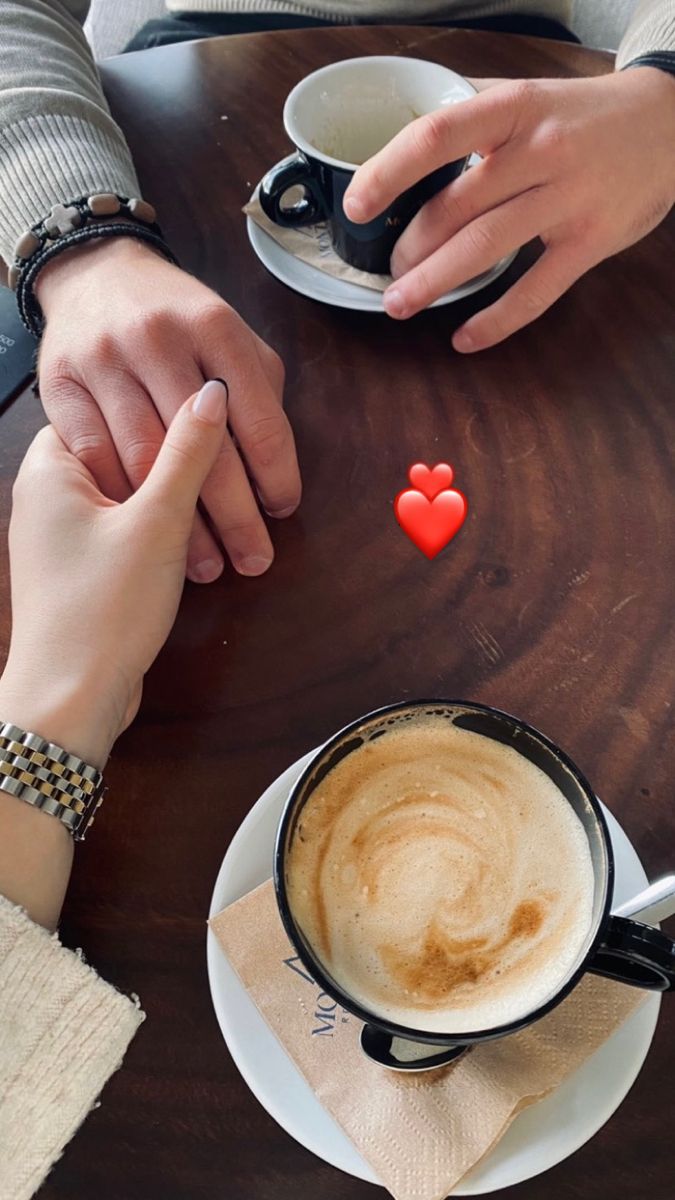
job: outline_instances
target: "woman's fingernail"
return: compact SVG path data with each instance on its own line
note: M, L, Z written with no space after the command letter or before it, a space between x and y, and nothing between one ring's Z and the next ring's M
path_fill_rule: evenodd
M461 352L468 352L474 349L475 343L470 333L464 329L458 329L455 333L452 339L452 344L456 351Z
M221 574L224 566L223 559L210 558L188 568L188 574L191 580L198 583L209 583L215 581Z
M406 307L404 300L402 295L398 288L389 288L384 294L384 301L386 312L391 316L398 318L405 316Z
M237 570L240 574L248 576L258 576L264 573L271 565L272 559L261 556L254 555L242 559L237 565Z
M215 425L221 424L225 416L227 404L228 392L227 384L222 379L213 379L206 382L196 396L192 404L193 413L205 422Z
M351 196L345 196L343 203L343 207L347 217L357 223L363 219L364 213L364 207L362 201L355 195Z

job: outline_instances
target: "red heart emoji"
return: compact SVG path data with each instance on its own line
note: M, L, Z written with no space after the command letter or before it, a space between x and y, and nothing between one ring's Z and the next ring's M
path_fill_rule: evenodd
M467 511L467 503L465 497L458 491L451 489L441 491L430 501L419 490L407 489L397 495L394 505L395 515L403 530L413 542L429 559L433 559L448 543L460 529L465 519Z
M430 502L444 489L450 488L453 478L453 469L448 463L438 463L431 470L425 463L415 463L410 468L408 474L412 487L423 493Z

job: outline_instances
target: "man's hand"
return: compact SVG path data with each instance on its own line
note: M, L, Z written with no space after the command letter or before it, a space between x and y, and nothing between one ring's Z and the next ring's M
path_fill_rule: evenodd
M470 99L415 120L357 171L343 201L347 216L354 221L370 221L404 190L439 166L477 150L484 158L426 204L399 238L390 265L396 282L384 293L386 311L394 318L409 318L447 291L490 268L499 259L539 235L546 252L497 302L475 315L453 335L453 346L466 353L492 346L539 316L589 268L640 239L661 221L675 201L675 79L655 68L632 68L616 74L581 80L527 80L497 83Z
M199 390L205 379L221 377L229 388L229 433L200 495L213 529L201 515L196 516L189 547L187 574L194 581L207 583L223 571L222 544L237 571L245 575L261 575L273 561L273 548L255 493L270 516L287 517L299 504L301 485L292 432L282 407L284 369L280 359L216 293L130 237L68 251L42 272L36 293L47 319L39 360L40 393L46 413L66 445L90 471L104 495L123 502L146 479L163 441L167 427L186 396Z

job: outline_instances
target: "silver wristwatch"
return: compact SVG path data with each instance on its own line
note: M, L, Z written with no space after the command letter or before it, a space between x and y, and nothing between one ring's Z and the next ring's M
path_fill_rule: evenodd
M0 790L9 793L54 816L63 822L76 840L83 840L103 799L104 791L102 772L33 732L27 732L12 724L0 723Z

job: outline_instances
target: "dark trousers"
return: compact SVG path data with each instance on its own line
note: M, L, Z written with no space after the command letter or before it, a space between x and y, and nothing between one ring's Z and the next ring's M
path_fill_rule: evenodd
M203 13L186 11L167 15L150 21L137 33L125 49L136 50L223 35L335 26L336 22L321 19L278 13L263 14ZM579 40L559 22L547 18L516 14L461 20L435 20L431 23L435 26L472 29L519 34L575 42ZM354 22L348 24L372 24L372 21ZM411 20L408 24L421 24L422 22Z

